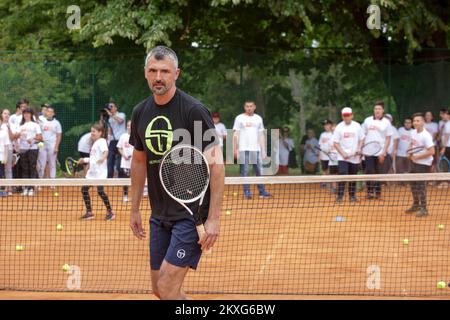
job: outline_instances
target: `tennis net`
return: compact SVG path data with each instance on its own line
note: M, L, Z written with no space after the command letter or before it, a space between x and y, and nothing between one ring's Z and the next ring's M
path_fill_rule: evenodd
M274 177L227 177L222 209L220 238L210 254L203 256L197 270L188 273L184 288L187 293L327 295L428 296L450 295L450 189L448 185L450 174L406 175ZM135 239L129 227L129 213L132 203L123 201L123 188L131 182L127 179L115 179L92 181L81 179L57 179L53 180L1 180L1 186L6 192L13 187L26 185L35 187L34 197L16 194L0 197L0 290L65 291L139 293L151 293L148 242L148 222L151 210L147 199L142 202L143 221L147 232L147 240L142 241ZM428 215L419 217L414 213L404 213L413 203L411 183L420 197L426 189ZM80 217L85 211L81 187L89 185L95 219L81 222ZM106 210L96 190L97 185L104 186L116 216L114 221L104 221ZM377 182L382 184L381 198L367 199L367 186ZM257 186L263 183L271 198L259 198ZM336 190L345 183L344 201L336 202ZM348 193L350 182L354 182L357 201L351 202ZM244 198L243 184L248 184L253 195L251 199Z

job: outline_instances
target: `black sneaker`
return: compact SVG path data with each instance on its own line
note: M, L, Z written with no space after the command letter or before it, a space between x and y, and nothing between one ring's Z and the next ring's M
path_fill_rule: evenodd
M94 216L92 212L88 211L89 212L85 212L87 213L83 215L80 219L83 220L90 220L94 219Z
M422 207L416 212L416 217L420 217L427 216L428 214L428 212L426 208Z
M356 197L354 196L349 198L351 199L348 201L353 202L357 202L358 201Z
M343 199L343 197L337 197L336 199L336 203L342 203Z
M115 219L115 214L111 211L110 211L106 214L105 219L107 221L111 221Z
M370 193L368 195L367 193L366 199L374 199L374 195Z
M420 207L416 205L414 205L408 209L407 209L403 212L408 213L415 213L419 211Z

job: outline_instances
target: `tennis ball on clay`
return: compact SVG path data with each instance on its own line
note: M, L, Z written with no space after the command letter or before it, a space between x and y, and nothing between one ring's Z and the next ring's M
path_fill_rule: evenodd
M63 227L61 224L57 224L56 227L57 230L60 231L64 228Z
M55 197L58 197L59 195L58 191L57 193L56 191L54 194Z
M437 226L438 230L444 230L445 229L445 225L441 224L440 224Z
M440 289L444 289L446 287L446 283L443 281L439 281L437 284L437 288Z
M24 249L25 248L21 245L16 245L15 249L17 250L15 251L23 251Z
M62 269L64 272L68 272L70 269L70 265L66 264L65 263L62 267Z
M43 148L44 147L44 143L42 142L40 142L36 145L38 145L38 148Z
M409 244L409 240L407 239L403 239L403 243L404 245L408 245Z
M238 192L233 192L233 196L235 197L238 196Z
M226 213L226 215L231 215L231 211L229 210L227 210Z

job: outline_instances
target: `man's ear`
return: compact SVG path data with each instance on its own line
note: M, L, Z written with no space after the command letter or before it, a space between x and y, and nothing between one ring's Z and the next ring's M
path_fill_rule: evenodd
M177 67L175 74L175 79L176 81L179 77L181 73L181 70L178 68Z

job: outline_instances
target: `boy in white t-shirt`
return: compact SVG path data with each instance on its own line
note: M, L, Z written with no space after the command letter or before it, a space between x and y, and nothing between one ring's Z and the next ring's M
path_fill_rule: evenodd
M388 148L391 141L392 132L391 128L391 124L388 119L384 117L384 103L381 101L377 101L374 105L374 111L373 116L370 116L365 119L362 125L365 137L364 145L373 142L378 142L382 149L376 154L372 156L365 155L365 174L381 174L383 171L383 163L385 162L388 152ZM381 183L376 181L368 181L367 186L367 199L374 199L372 198L381 199Z
M421 173L425 174L431 172L431 168L433 161L433 156L435 152L435 147L432 136L424 127L424 116L420 113L413 114L413 124L415 129L411 131L411 141L410 148L423 147L423 149L418 152L409 155L409 157L412 162L411 173ZM423 181L413 181L411 184L411 190L413 198L413 203L412 207L406 210L405 213L416 213L416 217L420 217L428 215L427 204L426 183Z
M117 149L121 156L121 160L119 174L119 178L130 178L130 173L132 158L134 147L129 144L130 133L131 127L131 123L130 119L127 123L127 132L121 135L117 144ZM123 186L123 202L128 202L128 186Z
M399 128L398 131L399 136L397 152L396 157L396 174L409 173L411 166L411 162L408 157L407 150L409 149L411 140L412 122L412 118L405 118L403 123L403 127Z
M245 113L238 115L235 119L233 129L235 133L233 144L234 155L240 165L240 172L241 176L248 176L250 163L254 168L256 176L261 176L262 159L266 157L266 153L264 139L264 129L263 120L259 115L255 114L256 104L251 101L247 101L244 105ZM271 197L271 194L267 192L262 184L258 184L259 196L261 198L267 198ZM243 185L244 195L245 199L251 199L252 195L250 191L250 186L246 184Z
M98 123L92 126L91 131L91 135L93 143L89 157L79 159L77 164L86 163L90 164L86 176L87 179L107 179L108 171L107 163L108 151L108 146L105 138L106 134L104 126ZM81 218L81 220L90 220L94 219L89 191L90 186L82 186L82 192L83 198L86 208L86 213ZM104 186L97 186L97 191L103 202L107 210L105 218L106 221L114 220L115 216L112 209L109 199L104 190Z
M55 117L55 111L53 106L49 105L45 105L45 112L43 109L43 118L41 118L40 124L42 132L44 146L40 148L38 157L39 167L38 172L39 178L43 178L46 166L48 164L50 178L54 179L56 176L56 162L62 135L62 128L60 123Z
M346 107L342 109L341 113L343 121L338 124L335 129L333 135L333 144L338 153L338 171L339 175L356 175L362 158L359 155L364 138L364 133L359 123L353 121L353 117L352 108ZM356 182L349 182L349 192L350 202L357 202L356 193ZM338 194L336 200L337 204L343 201L345 186L345 182L339 182L338 187Z
M8 132L5 130L0 129L0 179L4 179L5 177L5 168L8 161L8 157L10 141ZM7 196L8 194L6 190L4 190L0 189L0 196ZM2 125L2 121L0 119L0 125Z

